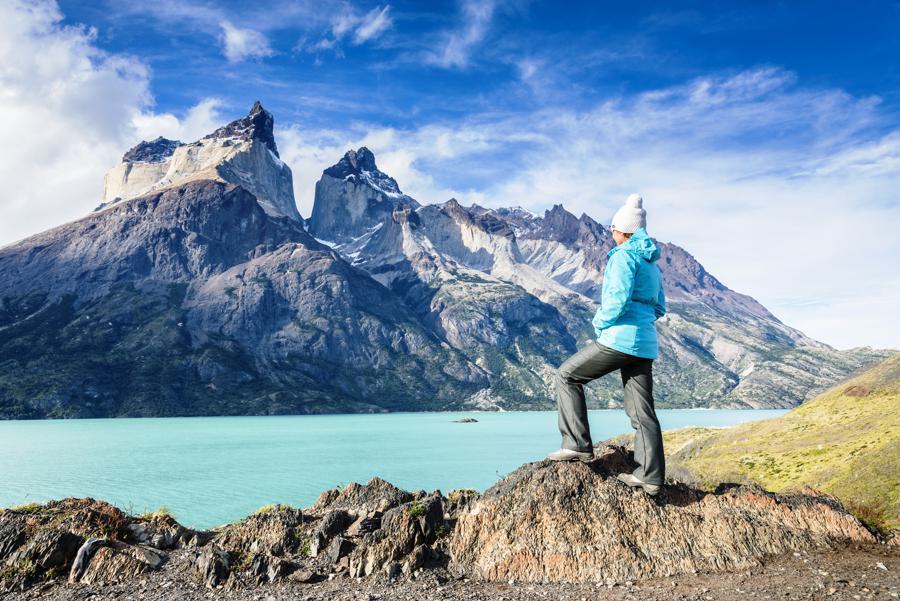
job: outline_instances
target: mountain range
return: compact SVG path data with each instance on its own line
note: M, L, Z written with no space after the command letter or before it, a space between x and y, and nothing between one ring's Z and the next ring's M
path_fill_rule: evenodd
M106 174L102 203L87 216L0 248L0 418L267 414L468 409L549 409L555 406L550 386L552 370L593 336L590 321L599 301L606 254L613 244L610 231L587 214L576 216L558 204L538 215L522 208L465 207L455 199L426 205L402 192L398 182L377 167L374 154L366 147L349 151L321 174L309 220L296 211L291 170L280 158L274 134L274 117L257 102L247 115L190 144L162 138L136 145ZM838 351L784 324L753 298L728 289L681 246L659 241L669 313L659 321L660 355L654 366L658 407L790 407L891 353L867 348ZM588 387L590 407L620 406L620 383L609 376Z

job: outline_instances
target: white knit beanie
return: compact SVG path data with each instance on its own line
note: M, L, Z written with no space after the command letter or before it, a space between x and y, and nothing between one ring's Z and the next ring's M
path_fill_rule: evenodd
M642 207L642 197L637 194L632 194L627 197L624 205L616 212L612 220L611 227L623 233L634 233L637 229L646 227L646 212Z

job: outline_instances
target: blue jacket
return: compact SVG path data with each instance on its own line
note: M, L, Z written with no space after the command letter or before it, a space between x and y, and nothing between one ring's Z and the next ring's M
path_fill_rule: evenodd
M601 301L592 321L599 343L624 353L644 358L656 359L658 352L658 344L655 321L666 313L661 274L656 263L660 256L660 250L647 234L644 228L639 228L625 243L610 250L602 284Z

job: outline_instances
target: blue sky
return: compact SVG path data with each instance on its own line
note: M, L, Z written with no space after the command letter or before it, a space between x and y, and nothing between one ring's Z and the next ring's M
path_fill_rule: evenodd
M370 3L318 0L248 3L163 0L139 3L0 0L0 109L5 122L0 177L12 182L0 207L0 245L83 215L98 204L103 174L133 143L161 135L189 141L240 115L258 98L275 115L277 143L293 171L300 214L310 214L315 180L347 150L365 144L405 191L426 204L451 198L492 206L521 205L539 212L557 202L606 222L628 192L643 193L652 235L684 246L728 286L756 297L789 324L838 347L864 345L900 347L900 327L892 317L900 301L900 193L900 2L579 2L471 1Z
M153 68L153 91L158 110L180 113L209 95L222 98L227 109L237 115L259 97L283 120L299 121L310 127L335 127L356 119L406 128L441 120L457 120L475 111L515 112L562 104L568 108L587 108L605 99L661 88L715 72L727 73L771 65L796 73L808 87L838 87L855 96L879 95L886 110L896 113L900 88L900 53L900 2L640 2L572 2L563 6L555 2L472 2L423 2L361 3L329 2L163 2L60 2L66 23L97 27L96 45L110 52L133 54ZM223 41L223 23L260 34L267 50L227 56ZM548 89L535 90L522 71L531 67ZM379 20L369 37L361 39L354 34L367 21ZM335 23L360 18L346 33L335 35Z

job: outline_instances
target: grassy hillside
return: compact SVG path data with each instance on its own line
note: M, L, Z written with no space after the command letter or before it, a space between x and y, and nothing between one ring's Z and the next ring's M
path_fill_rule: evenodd
M780 417L724 429L689 428L664 433L665 447L671 473L676 474L683 468L701 485L712 486L720 482L755 481L769 490L778 491L809 486L833 494L867 524L883 529L900 530L900 353L885 360L862 374L829 390Z

